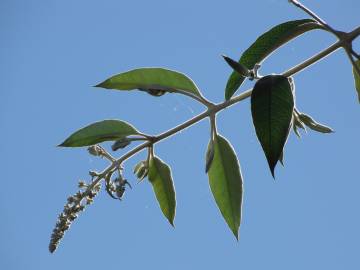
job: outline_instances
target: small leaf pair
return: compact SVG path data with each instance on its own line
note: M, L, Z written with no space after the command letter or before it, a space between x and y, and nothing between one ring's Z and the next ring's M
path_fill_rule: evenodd
M334 132L331 128L325 125L321 124L317 122L310 116L306 114L302 113L301 112L298 116L301 122L311 129L318 132L323 133L330 133Z

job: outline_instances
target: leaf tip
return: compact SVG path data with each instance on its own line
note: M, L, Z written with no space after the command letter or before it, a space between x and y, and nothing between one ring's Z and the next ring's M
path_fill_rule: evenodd
M174 220L168 219L169 222L171 226L175 229L175 227Z
M224 54L221 54L221 57L225 59L225 60L229 57Z
M234 236L237 242L239 241L239 232L238 231L239 229L238 228L233 230L232 231Z
M274 166L270 166L270 170L273 178L275 181L275 164Z
M105 80L104 82L102 82L93 86L93 87L100 88L107 88L106 85L105 81L106 82Z

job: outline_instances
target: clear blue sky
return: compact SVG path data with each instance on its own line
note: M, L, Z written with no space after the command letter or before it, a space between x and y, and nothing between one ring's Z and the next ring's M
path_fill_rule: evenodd
M143 153L125 163L125 174L133 182L133 190L127 192L124 202L114 201L103 191L72 226L55 254L48 253L49 237L67 197L77 191L77 180L87 177L88 170L105 168L105 162L89 156L85 149L63 149L55 147L75 130L94 121L116 118L128 121L145 133L157 134L202 112L202 107L186 97L171 94L158 98L136 92L126 93L96 89L91 86L116 73L143 66L161 66L184 72L194 79L206 97L216 102L222 101L225 83L231 70L219 56L224 53L236 59L261 33L278 23L307 16L283 0L225 1L86 1L52 0L40 1L0 0L0 98L0 150L1 185L0 194L0 269L230 269L359 269L360 186L359 169L360 106L357 100L350 65L344 53L339 51L295 77L298 108L335 129L336 133L327 136L310 132L299 141L292 133L286 147L285 168L278 166L276 182L272 178L252 125L248 100L223 112L218 118L218 130L231 141L240 159L245 187L242 224L239 243L235 240L216 207L209 189L207 177L204 173L204 158L209 132L208 122L204 121L156 146L156 154L172 166L178 201L175 229L171 227L161 213L149 183L136 184L131 172L134 164L144 157ZM284 47L263 65L261 74L281 72L331 44L335 38L315 30ZM356 0L337 1L303 1L335 27L347 31L359 25L360 2ZM360 52L360 42L356 41L355 48ZM251 87L250 82L241 91Z

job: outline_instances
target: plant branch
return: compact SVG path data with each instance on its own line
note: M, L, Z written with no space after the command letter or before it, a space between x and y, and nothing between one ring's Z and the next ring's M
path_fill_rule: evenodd
M177 93L185 95L194 99L206 106L208 107L214 105L214 104L209 101L204 97L200 94L200 96L198 96L194 94L190 93L186 91L182 91L182 90L177 89L172 92Z
M249 89L234 97L229 100L223 102L215 105L209 105L207 110L200 114L181 124L158 135L153 137L151 141L147 141L139 145L131 150L115 161L100 173L98 177L90 184L87 190L90 190L106 176L110 172L120 166L122 162L123 162L132 156L146 148L151 147L158 142L170 137L180 131L185 129L202 120L209 116L214 115L218 112L235 104L251 96L252 90L253 89ZM340 40L336 42L327 48L322 51L299 64L282 73L282 75L289 77L303 70L339 49L339 48L343 47L345 42L351 41L360 35L360 26L346 35L346 40Z
M323 20L315 13L300 2L296 0L290 0L288 1L297 7L301 9L313 18L327 30L337 36L338 36L338 34L336 30L334 29L328 24Z

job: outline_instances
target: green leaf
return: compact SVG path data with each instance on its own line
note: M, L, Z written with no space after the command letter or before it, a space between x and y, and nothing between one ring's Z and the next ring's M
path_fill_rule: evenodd
M204 158L206 158L205 169L205 173L209 173L208 172L211 166L214 156L214 144L212 140L210 140L206 153L206 157Z
M353 68L353 72L355 84L355 88L356 88L358 95L358 99L360 103L360 74L358 74L354 66ZM360 69L360 60L356 60L358 61L355 61L357 67Z
M182 73L162 68L139 68L115 75L95 86L101 88L121 90L132 90L137 89L148 92L150 94L156 96L162 95L166 92L176 92L179 90L201 97L200 91L191 79Z
M131 139L130 139L127 137L123 137L115 141L113 145L112 144L111 148L113 151L117 151L118 149L122 149L129 145L131 143Z
M313 118L306 114L302 113L300 113L299 116L300 120L307 126L311 129L318 132L325 133L330 133L334 132L331 128L325 125L319 123L314 120Z
M284 164L284 152L282 151L280 155L279 160L282 166L286 166Z
M214 155L213 160L208 172L210 188L215 199L217 205L222 215L236 238L238 239L238 234L241 218L242 195L243 191L242 177L239 163L234 150L230 143L223 137L217 134L214 141ZM208 147L211 148L211 142Z
M286 43L304 33L311 30L323 28L318 23L311 19L304 19L300 20L289 21L278 25L274 27L259 37L242 55L239 62L250 70L254 68L255 64L259 64L268 56L274 51ZM230 76L227 82L225 90L225 99L227 100L231 98L236 91L241 85L245 78L234 71Z
M148 175L148 179L152 185L157 199L161 209L163 213L168 220L173 227L174 225L175 210L176 206L175 191L172 178L171 173L170 167L166 164L160 159L155 156L150 158Z
M264 77L257 81L252 92L251 99L251 108L253 121L257 136L266 156L271 172L274 178L274 169L280 157L287 139L292 119L292 115L294 107L294 98L292 90L292 86L287 77L280 75L270 75Z
M248 77L250 74L250 72L245 66L238 62L232 59L231 58L224 55L222 56L229 66L240 75L244 77Z
M103 120L89 125L79 130L74 133L69 137L61 144L58 146L65 147L79 147L92 145L106 141L113 141L124 138L126 136L140 134L134 127L127 123L123 121L117 120Z

